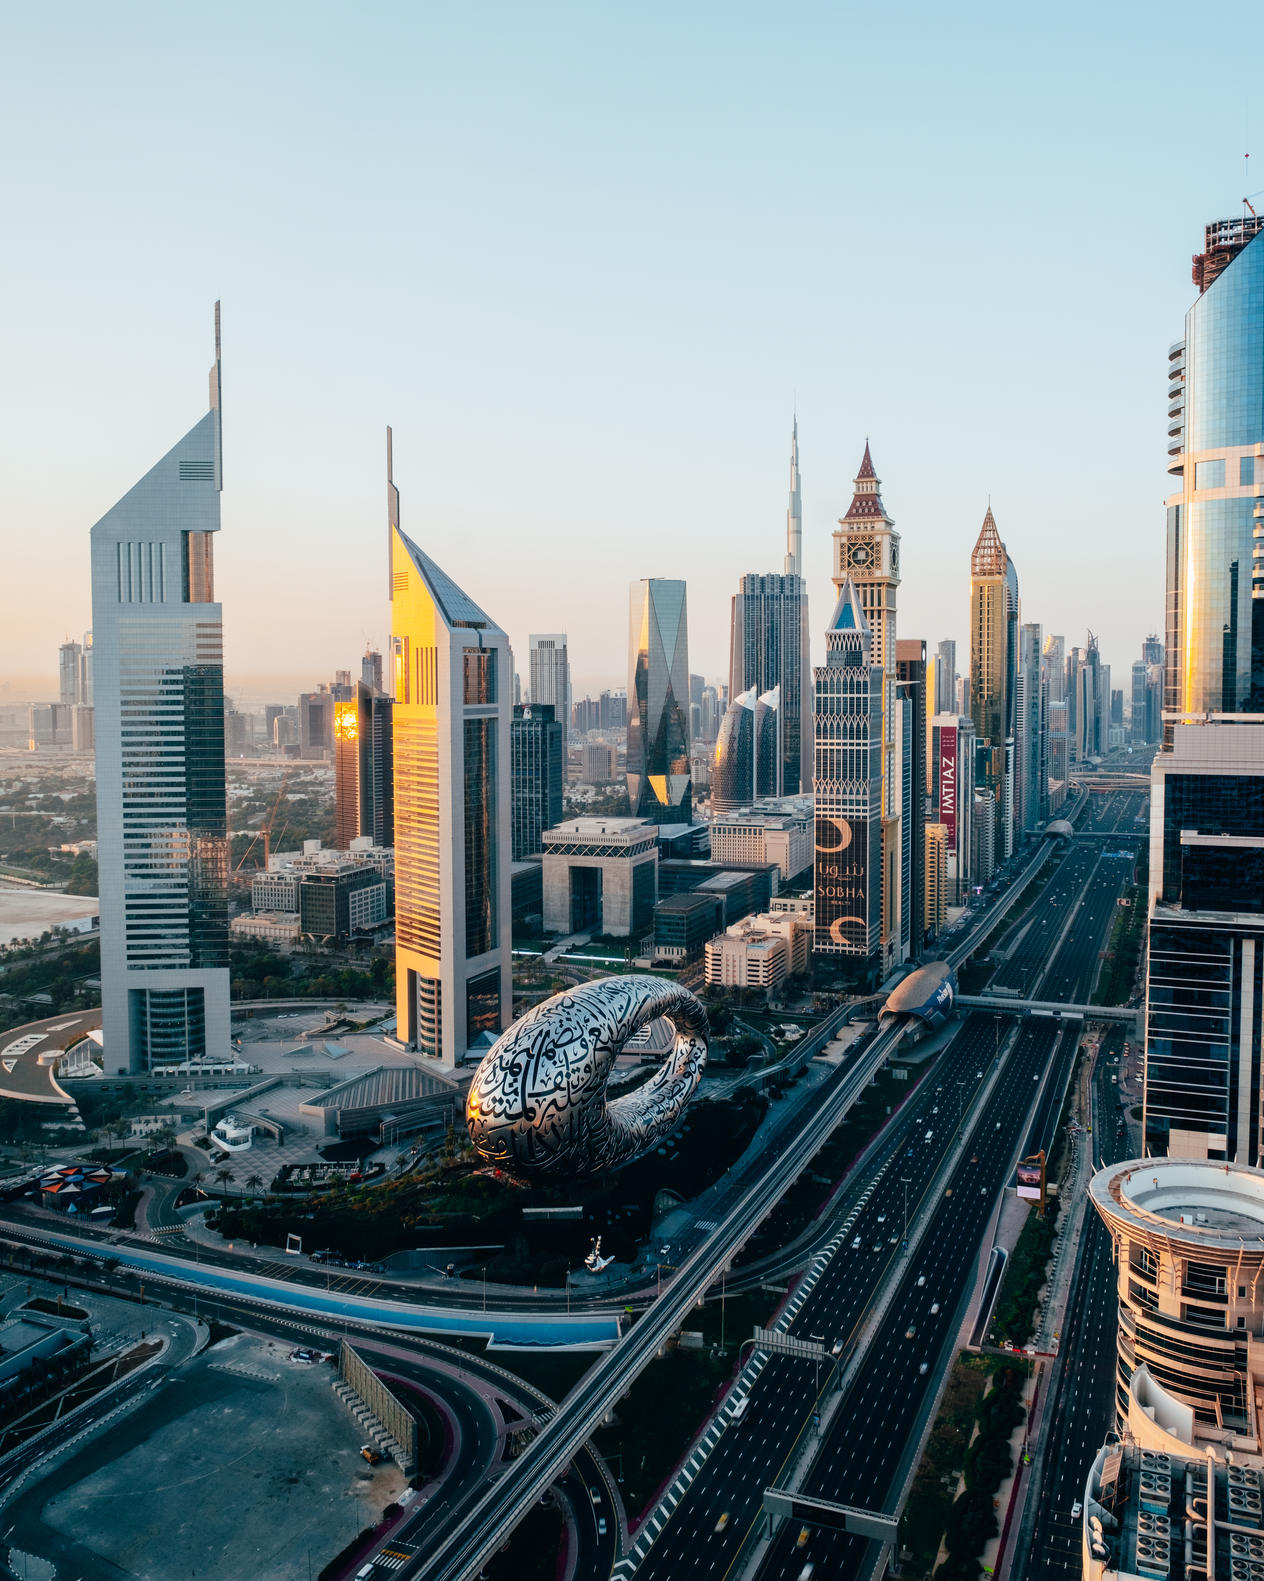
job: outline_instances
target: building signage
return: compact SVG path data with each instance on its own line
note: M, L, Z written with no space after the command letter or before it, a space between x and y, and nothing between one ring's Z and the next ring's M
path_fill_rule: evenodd
M815 917L818 936L827 935L830 942L847 952L864 955L869 952L869 902L867 878L867 825L861 824L857 830L843 817L818 816L816 820Z
M1016 1194L1019 1198L1037 1201L1041 1201L1043 1197L1043 1164L1038 1160L1028 1160L1019 1163L1016 1168Z
M939 729L939 820L948 830L947 849L950 854L957 854L957 781L958 727L946 726Z

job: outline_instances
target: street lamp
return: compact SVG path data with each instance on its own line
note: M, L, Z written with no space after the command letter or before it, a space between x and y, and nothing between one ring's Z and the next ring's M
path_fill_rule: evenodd
M904 1223L903 1240L904 1248L907 1248L908 1240L908 1188L911 1182L910 1177L901 1177L901 1183L904 1188Z

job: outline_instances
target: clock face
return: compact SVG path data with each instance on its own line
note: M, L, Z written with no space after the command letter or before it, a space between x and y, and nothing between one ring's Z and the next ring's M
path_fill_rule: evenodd
M848 554L848 562L851 567L863 568L872 564L874 556L872 546L864 542L857 542L850 546Z
M898 575L899 567L899 555L898 546L893 543L891 546L891 559L892 575Z

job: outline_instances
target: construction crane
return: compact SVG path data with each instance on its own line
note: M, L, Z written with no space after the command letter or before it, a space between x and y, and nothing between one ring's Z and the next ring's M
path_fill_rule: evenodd
M235 877L240 871L261 835L263 840L263 870L267 871L270 859L272 830L285 793L291 768L286 765L276 797L260 829L248 844L234 872Z

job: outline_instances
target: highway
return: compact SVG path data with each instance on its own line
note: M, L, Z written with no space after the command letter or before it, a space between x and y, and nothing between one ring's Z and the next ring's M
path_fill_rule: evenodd
M1009 1574L1024 1581L1066 1581L1081 1574L1081 1523L1070 1519L1071 1506L1081 1497L1088 1467L1114 1424L1117 1309L1114 1261L1110 1238L1098 1216L1087 1210L1056 1361L1048 1379L1051 1390L1037 1444L1033 1476L1026 1493L1026 1518L1020 1525ZM1108 1079L1124 1067L1110 1064L1123 1039L1113 1033L1099 1051L1092 1090L1095 1167L1135 1155L1134 1128L1125 1120L1124 1134L1118 1134L1119 1089Z

